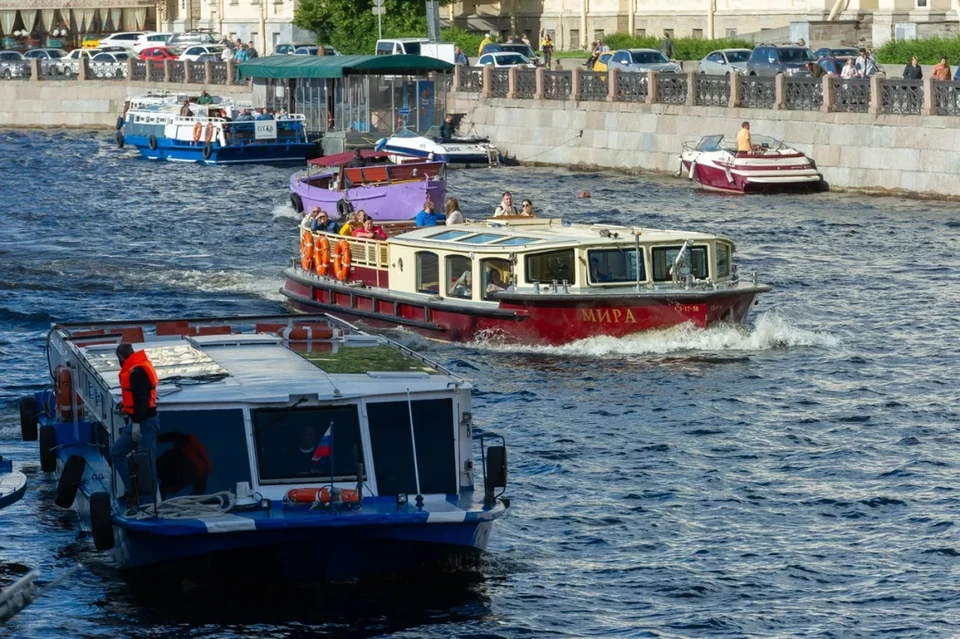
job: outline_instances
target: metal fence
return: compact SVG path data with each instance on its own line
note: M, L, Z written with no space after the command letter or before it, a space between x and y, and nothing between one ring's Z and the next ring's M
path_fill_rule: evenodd
M821 78L807 77L785 77L784 107L789 110L819 110L823 103L823 82Z
M960 82L952 81L936 81L933 83L934 93L934 113L938 115L960 115Z
M516 97L523 98L531 98L535 96L537 87L536 84L536 70L522 70L518 69L516 73L516 82L515 91Z
M105 80L122 80L126 78L127 68L127 63L125 62L90 62L88 67L89 69L89 77Z
M687 77L685 74L673 73L663 73L657 75L657 102L667 104L685 104L687 97Z
M134 60L132 63L132 73L131 80L138 81L146 81L147 66L150 62L146 60Z
M543 98L548 99L567 100L571 98L572 84L572 72L568 71L546 71L542 72L544 77Z
M847 79L833 78L834 88L834 99L833 110L845 112L868 112L871 91L869 78L857 78Z
M211 83L224 85L228 82L227 64L226 62L211 62Z
M648 78L647 74L627 72L618 72L616 76L616 89L617 99L622 101L641 102L646 102L648 94Z
M580 93L577 99L582 100L605 100L608 94L608 77L606 73L590 71L585 71L580 73Z
M921 114L924 98L922 80L885 80L880 81L881 97L881 110L886 113L905 114Z
M491 85L490 89L492 97L506 97L509 87L509 71L506 69L493 69L491 73Z
M30 64L25 61L0 61L0 80L19 80L31 78L31 71Z
M177 61L171 60L168 61L169 67L169 82L182 83L185 81L185 61Z
M696 80L696 105L701 106L728 106L730 97L730 83L729 76L722 77L714 76L699 75Z
M73 79L78 73L78 62L70 60L40 60L40 78L43 80Z
M189 69L189 83L194 84L205 84L205 63L201 62L186 61L185 64Z
M776 100L775 82L775 78L771 77L745 76L741 80L740 106L751 108L773 108Z
M465 67L461 67L461 71L459 75L459 80L460 84L458 88L461 91L465 91L469 92L482 90L483 81L483 73L482 69Z

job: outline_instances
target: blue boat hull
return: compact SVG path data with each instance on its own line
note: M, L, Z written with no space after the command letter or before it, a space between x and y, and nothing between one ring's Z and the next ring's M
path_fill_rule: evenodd
M141 136L127 136L125 142L137 148L143 157L148 159L200 163L211 165L219 165L253 163L302 163L316 150L316 145L312 143L295 142L273 143L254 143L238 145L221 146L217 143L212 143L209 158L204 158L204 144L178 141L159 137L155 150L150 148L148 138Z

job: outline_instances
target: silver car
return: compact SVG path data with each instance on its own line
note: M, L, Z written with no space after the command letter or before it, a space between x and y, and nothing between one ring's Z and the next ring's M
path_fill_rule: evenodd
M711 52L699 62L699 70L701 74L718 75L728 75L732 72L746 74L746 66L752 52L750 49L722 49Z
M652 49L617 50L606 64L608 69L619 69L623 71L638 72L657 71L667 73L681 73L682 69L680 65L669 60L660 51Z

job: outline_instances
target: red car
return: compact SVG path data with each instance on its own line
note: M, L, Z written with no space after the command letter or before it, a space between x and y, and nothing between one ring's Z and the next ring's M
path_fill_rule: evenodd
M170 60L177 60L178 56L172 52L168 47L150 47L142 50L139 55L141 59L157 61Z

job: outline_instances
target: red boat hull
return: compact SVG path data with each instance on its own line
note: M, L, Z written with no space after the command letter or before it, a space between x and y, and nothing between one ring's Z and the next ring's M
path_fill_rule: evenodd
M382 288L348 286L295 269L287 269L282 292L296 310L313 313L324 312L346 319L363 321L374 326L390 328L402 326L434 339L454 342L471 341L479 337L500 337L510 341L529 343L560 344L597 336L621 337L642 331L668 328L689 322L701 329L720 322L739 323L744 321L757 295L771 289L763 285L742 286L708 291L684 290L663 291L655 295L600 295L592 296L557 293L527 294L501 294L500 307L480 308L447 299L416 299L408 295L394 295Z
M789 181L759 181L750 177L762 178L774 175L779 171L809 170L811 166L807 160L794 165L761 167L751 167L747 175L745 169L729 170L716 165L697 162L691 177L705 189L733 193L765 193L814 191L823 190L825 184L820 180L813 181L808 179ZM690 162L681 161L682 173L690 175Z

